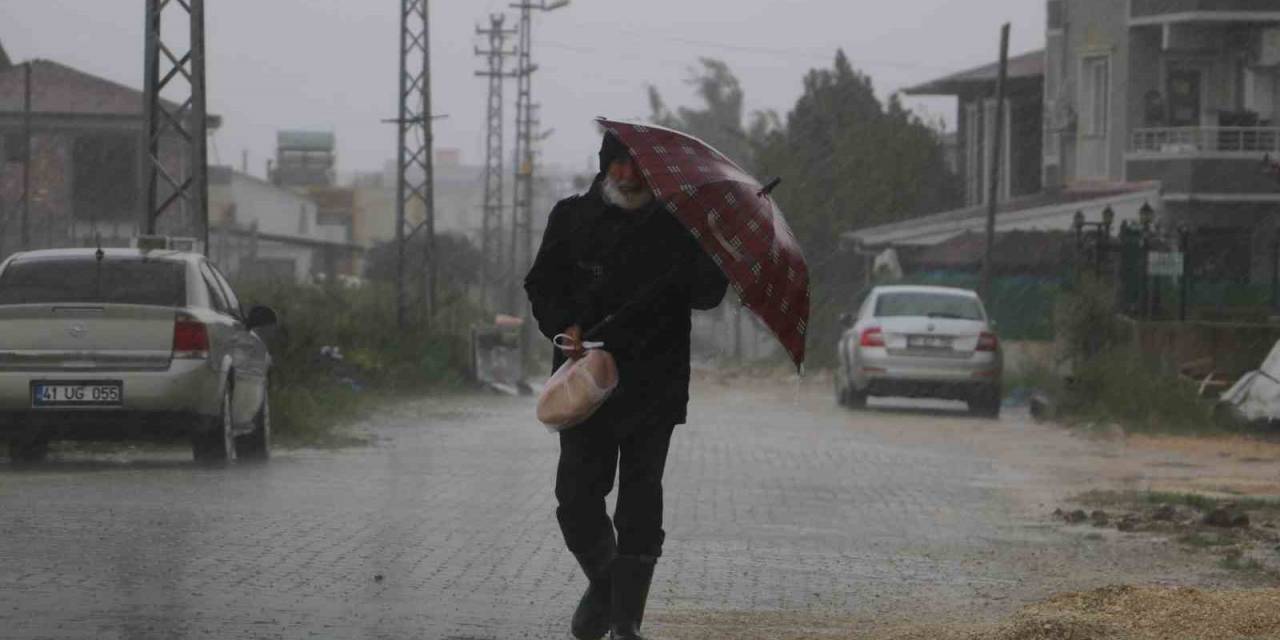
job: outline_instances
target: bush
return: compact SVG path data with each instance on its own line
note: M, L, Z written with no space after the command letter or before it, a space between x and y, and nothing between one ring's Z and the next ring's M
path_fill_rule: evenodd
M1224 429L1215 422L1211 402L1200 398L1196 384L1161 370L1159 366L1132 347L1119 346L1100 353L1078 365L1069 383L1063 387L1059 397L1059 409L1061 414L1074 421L1118 423L1130 432L1195 433Z
M1108 282L1092 276L1086 276L1079 279L1073 288L1058 296L1053 312L1056 337L1061 357L1068 362L1079 363L1092 357L1125 341L1126 332L1118 316L1115 287Z
M1201 398L1195 384L1162 367L1160 363L1133 346L1130 333L1117 311L1115 289L1110 283L1093 277L1082 277L1072 289L1059 297L1054 314L1059 359L1068 365L1070 374L1064 382L1040 382L1042 390L1053 398L1058 414L1071 422L1115 423L1132 432L1195 433L1224 430L1231 427L1215 421L1212 403Z
M475 314L457 299L437 313L437 327L414 326L402 330L397 327L393 287L378 282L358 287L322 287L280 282L248 282L237 287L244 304L268 304L278 313L280 325L262 332L274 358L271 382L273 430L283 441L302 444L341 443L349 440L333 433L336 427L358 418L366 409L389 396L461 384L469 363L468 331ZM337 347L343 356L340 361L322 355L322 347Z

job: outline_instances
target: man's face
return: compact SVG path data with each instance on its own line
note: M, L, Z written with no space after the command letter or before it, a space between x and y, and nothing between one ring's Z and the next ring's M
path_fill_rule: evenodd
M646 188L636 163L629 157L614 160L609 166L608 175L620 193L629 196L638 194Z

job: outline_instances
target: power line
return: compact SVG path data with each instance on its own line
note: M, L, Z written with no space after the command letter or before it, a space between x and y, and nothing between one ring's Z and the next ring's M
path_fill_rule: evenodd
M611 33L615 34L620 33L630 35L633 40L649 45L656 41L693 46L733 53L745 53L805 60L831 62L835 55L835 48L829 52L810 49L781 48L727 43L672 36L663 36L632 31L624 28ZM955 68L923 64L913 61L866 58L850 55L850 61L854 66L875 67L882 67L935 72L952 72ZM612 57L618 57L618 52L614 49L553 41L547 41L542 44L556 48L582 53L600 53L607 50ZM675 58L657 58L653 55L640 53L633 56L638 59L661 59L671 61Z

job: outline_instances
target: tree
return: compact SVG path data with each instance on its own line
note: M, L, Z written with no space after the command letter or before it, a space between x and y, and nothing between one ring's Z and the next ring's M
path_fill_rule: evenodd
M838 51L832 68L811 70L804 79L802 94L787 116L785 129L769 131L756 157L758 174L783 176L786 182L774 193L805 252L810 266L812 302L809 343L819 365L830 361L831 349L822 348L835 342L839 314L852 309L863 282L858 257L842 251L839 234L852 229L904 219L953 207L959 202L959 180L947 170L939 135L892 97L886 107L876 98L870 78L854 69L843 51Z
M686 83L694 87L704 106L700 109L680 107L674 112L667 108L656 88L649 86L651 118L654 123L692 134L716 148L748 171L753 170L759 145L769 131L777 127L777 115L770 112L752 112L750 122L745 121L744 94L738 79L724 61L702 57L699 61L700 69L692 69Z

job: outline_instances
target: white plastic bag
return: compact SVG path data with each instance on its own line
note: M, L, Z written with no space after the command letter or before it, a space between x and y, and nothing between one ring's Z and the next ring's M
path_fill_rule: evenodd
M603 343L583 343L586 353L581 359L566 361L551 377L544 386L537 402L537 419L552 432L559 432L584 422L608 399L618 384L618 372L613 356L603 349ZM558 336L555 341L557 346L563 349L569 348L567 336Z

